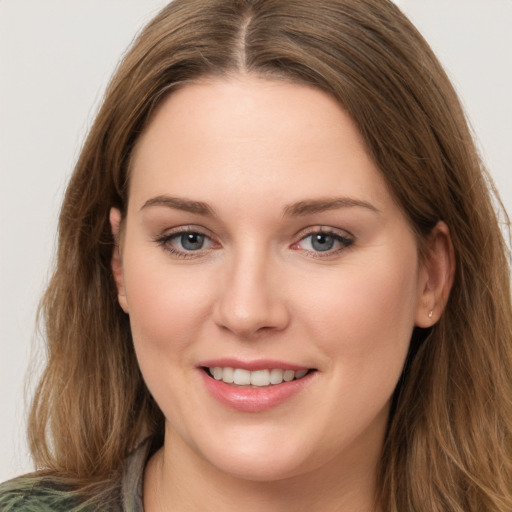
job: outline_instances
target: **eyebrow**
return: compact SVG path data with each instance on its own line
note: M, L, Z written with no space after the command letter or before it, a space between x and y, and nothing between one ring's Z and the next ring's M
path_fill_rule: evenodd
M338 198L314 200L302 201L289 205L284 210L284 216L300 216L312 214L340 208L359 207L365 208L377 214L381 213L380 210L370 203L365 201L353 198L344 197Z
M354 207L360 207L365 208L375 213L380 213L380 210L370 203L359 199L343 197L344 198L338 198L300 201L289 205L284 208L284 216L302 216L336 209ZM162 206L195 214L211 217L215 216L215 212L207 203L164 195L160 195L147 200L141 208L141 210L154 206Z
M212 217L214 214L214 210L207 204L203 202L174 197L163 195L159 195L146 201L141 208L141 210L154 206L162 206L191 213Z

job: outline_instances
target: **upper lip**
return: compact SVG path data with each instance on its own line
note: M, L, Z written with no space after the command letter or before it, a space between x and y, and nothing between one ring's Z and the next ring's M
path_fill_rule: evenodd
M227 367L243 369L250 371L253 371L267 369L302 370L311 369L311 367L293 363L272 359L242 360L231 358L219 358L217 359L213 359L202 361L197 365L201 367L209 368L218 367L226 368Z

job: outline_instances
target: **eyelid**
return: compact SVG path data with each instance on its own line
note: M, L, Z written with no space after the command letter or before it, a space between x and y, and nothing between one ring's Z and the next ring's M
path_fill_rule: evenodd
M348 249L348 248L354 244L355 240L354 235L346 230L327 226L317 225L319 226L310 226L299 231L296 236L297 241L291 245L291 249L301 250L312 255L314 258L325 258L330 257ZM337 240L343 246L336 249L321 251L315 251L299 248L298 245L307 238L317 234L321 234L331 236Z
M209 230L201 226L195 225L183 225L168 229L153 237L153 241L159 245L165 250L174 256L186 259L201 257L213 249L219 248L220 244L215 239ZM181 250L173 247L169 244L170 240L173 238L186 233L194 233L202 236L209 240L211 247L194 251Z
M295 234L293 237L299 241L310 235L320 233L330 235L328 234L332 234L344 238L348 239L355 240L355 236L350 232L348 230L324 225L313 225L302 229Z
M198 225L194 225L183 225L170 228L161 231L161 233L156 235L153 239L158 239L169 238L176 235L184 233L196 233L209 238L213 239L214 237L210 230Z

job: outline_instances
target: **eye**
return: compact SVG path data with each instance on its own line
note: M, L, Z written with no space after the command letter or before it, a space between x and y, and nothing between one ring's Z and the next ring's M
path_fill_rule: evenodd
M193 229L182 228L179 230L169 234L165 234L156 238L155 241L167 251L176 256L186 258L197 256L199 256L210 249L216 248L217 244L207 235Z
M335 232L329 231L320 230L313 232L311 232L301 238L301 240L292 247L295 249L301 249L316 254L325 253L325 255L331 255L339 252L353 244L353 239Z
M196 251L201 249L205 246L206 237L199 233L189 232L174 235L169 241L182 246L180 247L187 251Z
M336 240L334 236L322 233L317 233L315 234L309 235L306 239L313 250L321 252L328 251L332 249L335 245Z

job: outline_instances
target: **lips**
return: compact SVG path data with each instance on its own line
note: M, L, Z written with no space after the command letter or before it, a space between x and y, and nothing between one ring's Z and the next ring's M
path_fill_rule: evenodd
M242 362L227 359L205 362L200 365L203 381L207 389L214 398L223 405L242 412L261 412L279 406L306 388L309 382L313 381L316 371L315 369L274 361L264 361Z

